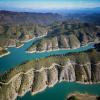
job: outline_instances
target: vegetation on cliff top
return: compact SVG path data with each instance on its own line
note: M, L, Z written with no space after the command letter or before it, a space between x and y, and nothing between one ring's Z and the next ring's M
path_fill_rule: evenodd
M62 22L62 23L59 24L59 23L53 26L52 24L49 28L49 31L47 35L48 36L43 38L39 41L37 42L39 43L36 43L32 44L30 48L28 48L28 51L32 51L36 52L37 51L41 51L52 50L60 48L64 48L68 49L71 48L71 49L80 47L82 45L86 45L88 43L96 41L99 41L99 38L97 34L100 32L100 29L95 26L96 25L91 25L87 23L70 23L70 24L66 22Z
M52 56L45 58L38 59L34 60L28 61L22 64L15 67L16 68L11 69L7 72L6 72L2 75L0 77L0 82L8 82L12 77L21 72L25 72L24 73L31 69L38 70L41 68L46 68L50 67L53 63L60 64L58 65L64 66L67 62L69 58L71 62L75 62L77 64L81 64L79 65L84 64L82 65L89 63L93 64L93 65L97 64L100 60L100 53L95 50L93 50L88 52L82 53L83 52L71 54L68 55ZM93 72L94 74L97 69L97 67L94 67L95 69L95 71ZM92 79L95 79L95 75L94 78ZM94 62L93 60L94 58Z

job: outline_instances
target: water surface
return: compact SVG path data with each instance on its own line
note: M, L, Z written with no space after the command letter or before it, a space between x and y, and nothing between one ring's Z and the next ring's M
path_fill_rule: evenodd
M63 83L59 83L54 86L55 87L49 88L48 88L42 92L39 93L33 96L29 93L28 92L25 96L21 97L18 97L17 100L65 100L67 96L71 93L73 93L77 91L78 92L83 93L87 93L95 95L100 95L100 84L90 85L85 85L77 83L73 83L61 82Z
M94 44L92 44L92 43L87 45L83 47L77 48L79 49L67 50L61 50L46 52L38 53L34 53L32 54L26 53L27 48L28 48L34 43L40 39L35 39L33 40L32 40L24 44L25 45L19 48L12 47L7 49L11 52L9 55L8 55L1 58L0 59L0 72L2 73L10 69L11 68L12 68L26 61L33 60L31 59L36 59L46 57L52 55L69 54L67 53L79 52L88 50L94 48Z
M46 57L51 55L55 55L66 54L76 52L80 52L88 50L94 48L94 44L89 44L84 47L78 48L79 49L69 50L61 50L46 52L38 53L34 53L32 54L26 53L27 48L28 48L33 44L31 43L35 43L38 39L34 39L34 40L28 42L24 44L25 45L20 48L18 48L12 47L7 49L11 52L9 55L8 55L1 58L0 59L0 73L2 73L10 69L11 68L15 67L17 65L29 60L41 58ZM52 88L48 88L42 92L35 95L36 96L32 96L30 95L32 94L28 93L23 97L18 97L17 100L42 100L40 99L45 100L65 100L65 99L68 94L76 91L84 93L87 92L85 93L100 95L100 84L92 85L84 85L75 83L71 83L63 82L58 84L57 84L53 87Z

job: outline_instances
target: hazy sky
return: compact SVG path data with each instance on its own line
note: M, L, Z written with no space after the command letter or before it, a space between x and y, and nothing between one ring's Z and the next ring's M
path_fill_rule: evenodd
M0 0L0 9L6 10L9 9L21 9L25 8L32 9L56 9L65 8L69 9L78 8L91 8L100 7L100 0Z

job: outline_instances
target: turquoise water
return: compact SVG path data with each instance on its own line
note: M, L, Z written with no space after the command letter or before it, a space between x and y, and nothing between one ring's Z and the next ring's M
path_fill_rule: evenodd
M29 60L40 58L46 57L51 55L55 55L56 53L56 55L65 54L76 52L86 51L86 50L94 48L93 44L90 44L84 47L79 48L74 50L60 50L47 52L39 53L34 53L32 54L26 53L27 48L31 46L32 44L33 43L37 41L38 40L40 39L37 39L30 41L24 44L25 45L20 48L18 48L12 47L7 49L11 52L9 55L8 55L1 58L0 59L0 71L1 73L6 71L10 69L11 68L15 67L17 65Z
M11 52L9 55L8 55L1 58L0 59L0 73L2 73L10 69L11 68L15 67L17 65L29 60L40 58L46 57L52 55L69 54L67 53L79 52L88 50L94 48L94 45L92 44L86 45L88 46L83 47L73 50L60 50L48 52L38 53L30 54L26 53L27 48L31 46L32 44L33 43L37 41L39 39L34 39L36 40L33 40L24 44L25 45L20 48L16 48L12 47L7 49ZM53 87L52 88L48 88L44 91L35 95L36 96L31 96L30 92L29 94L28 92L24 97L20 98L20 97L16 99L19 100L42 100L40 99L45 100L65 100L66 96L70 93L77 91L80 92L84 92L82 93L86 92L92 94L100 95L100 84L92 85L85 85L74 83L69 83L64 82L57 84Z
M18 97L17 100L65 100L67 96L71 93L76 92L76 91L82 93L87 93L95 95L100 95L100 84L92 85L84 85L76 83L72 83L62 82L63 83L59 83L54 86L55 87L49 88L48 88L42 92L39 93L33 96L32 97L30 93L28 93L24 96L22 97Z

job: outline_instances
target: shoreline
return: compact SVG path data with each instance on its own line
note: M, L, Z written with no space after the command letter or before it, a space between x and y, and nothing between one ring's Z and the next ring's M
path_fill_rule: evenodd
M58 80L56 80L53 84L49 85L45 85L43 88L38 91L34 92L31 92L32 96L36 94L44 91L47 87L50 88L51 88L58 83Z
M14 45L3 46L6 48L13 48L11 47L19 48L23 46L25 42L26 43L29 42L35 39L41 38L46 36L48 35L43 35L41 36L35 37L31 39L23 41L19 41L22 43L24 43L20 46L16 47L15 43Z
M26 43L31 41L35 39L41 38L46 36L48 35L41 35L43 36L33 37L32 39L21 41L22 43Z
M43 67L39 70L34 70L33 68L24 73L25 72L20 72L14 76L7 82L0 82L0 84L6 85L11 84L9 83L13 81L13 79L14 79L20 75L22 74L26 74L32 71L37 72L41 72L46 69L52 69L55 64L53 64L49 67L51 68L43 68Z
M85 85L91 85L100 84L100 80L99 82L87 82L75 81L77 83Z
M59 65L55 63L54 63L49 67L45 67L47 68L43 67L39 69L36 69L32 68L26 72L20 72L12 77L8 82L0 82L0 84L6 84L4 85L11 83L9 82L13 81L13 79L22 74L26 74L32 71L37 72L42 72L43 70L52 69L55 65ZM91 84L91 85L94 84L99 84L100 82L94 82L90 81L92 82L87 82L75 81L61 80L59 81L58 79L59 84L61 82L65 82L63 81L68 82L74 82L82 84L88 84L86 85Z
M29 91L31 90L26 90L26 92L21 95L23 96L18 95L19 97L23 97L26 93L31 92L32 97L33 96L41 92L45 91L47 87L50 88L54 87L55 85L63 82L69 83L73 83L74 81L73 82L69 82L65 80L66 81L61 80L63 81L58 81L58 80L53 83L55 84L53 84L49 86L50 85L46 85L41 89L37 91L33 92ZM82 82L78 82L79 84L86 85L95 85L93 84L87 84L83 82L82 84ZM94 84L99 84L100 82L98 83L98 82ZM74 82L77 83L77 81ZM17 98L17 97L16 96L16 98Z
M1 55L0 54L0 58L1 58L10 54L10 53L11 52L7 51L8 52Z
M44 91L47 87L47 85L44 86L44 87L37 91L33 92L31 92L31 94L32 96L36 94Z
M99 41L93 41L95 42L90 42L86 44L82 45L81 44L79 48L75 48L71 49L72 48L63 48L53 49L55 50L51 49L53 50L49 50L37 51L27 51L25 52L30 54L35 53L41 53L54 51L65 50L78 50L76 49L87 47L89 45L96 45L94 44L99 43Z
M5 46L6 51L8 48L22 48L20 47L24 46L25 41L22 45L16 47L16 45L13 45ZM12 52L8 51L6 52L8 53L1 54L0 57L1 58L10 54ZM26 41L27 42L31 41L32 40L37 38L33 38L33 39ZM38 38L45 37L43 36L39 36L41 37L36 37ZM46 36L46 35L45 34L45 36Z
M57 79L53 84L49 85L46 85L50 88L57 84L58 83L59 83Z
M25 45L23 44L25 43L21 44L20 46L14 47L16 48L20 48Z
M19 48L23 46L24 44L25 43L20 44L22 45L16 46L16 44L14 45L5 46L5 48L8 48L6 49L11 48Z
M60 48L52 50L48 50L46 51L47 50L41 51L27 51L25 52L30 54L35 53L40 53L49 52L62 50L75 50L86 47L89 45L94 45L95 43L94 41L93 43L89 43L83 46L78 47L80 48L69 49L71 48L66 49L64 48Z
M77 81L73 81L61 80L62 81L56 80L55 82L50 85L47 85L47 84L43 86L44 87L39 90L34 92L33 91L32 93L30 89L26 90L23 94L19 95L15 96L16 98L19 97L17 96L22 97L28 92L31 92L31 96L32 95L33 95L37 94L43 91L48 87L49 88L51 88L57 84L64 82L69 83L73 83L73 82L78 84L87 85L91 85L100 84L100 82L92 82L90 83L92 84L88 84L91 82L86 82ZM25 73L21 72L19 73L10 80L9 81L8 83L5 83L3 84L1 81L0 84L4 85L7 85L11 83L9 82L11 82L20 75L22 74L26 74L29 73L29 72L34 70L35 69L31 69L26 72ZM41 71L37 70L37 71L41 72L43 69L42 67L40 70ZM53 68L54 63L50 68L47 69L49 69ZM44 70L46 69L48 68L44 68Z
M49 85L45 85L44 87L37 91L33 92L30 90L26 90L22 95L18 95L16 98L19 96L19 97L23 97L26 93L31 92L32 97L33 96L41 92L46 91L44 90L48 87L49 88L51 88L58 83L58 80L54 82L54 84Z

